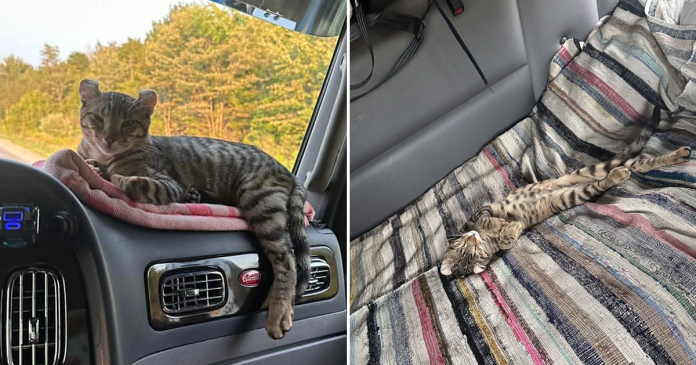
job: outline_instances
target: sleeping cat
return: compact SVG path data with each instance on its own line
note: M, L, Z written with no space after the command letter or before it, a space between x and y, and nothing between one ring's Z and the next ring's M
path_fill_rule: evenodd
M640 159L636 158L628 159L626 155L633 155L642 148L659 121L659 110L657 107L652 121L643 131L641 137L628 146L613 160L581 168L558 178L538 182L513 191L502 201L484 207L474 214L466 226L468 232L450 244L440 269L442 275L482 273L492 258L498 251L512 248L523 231L562 211L598 197L608 189L628 179L631 172L647 172L658 168L683 162L690 156L690 147L682 147L671 153L653 158Z
M264 253L272 264L274 280L269 293L269 311L266 328L271 338L280 339L292 327L294 298L305 291L309 279L310 255L303 210L306 198L304 189L293 174L272 157L254 146L209 138L150 136L149 129L157 98L155 91L141 91L138 98L115 92L100 92L98 81L84 80L80 83L79 92L82 103L80 120L83 136L77 152L105 178L123 190L134 201L159 205L180 202L186 202L202 193L214 201L237 205L243 212ZM288 232L293 246L288 243Z

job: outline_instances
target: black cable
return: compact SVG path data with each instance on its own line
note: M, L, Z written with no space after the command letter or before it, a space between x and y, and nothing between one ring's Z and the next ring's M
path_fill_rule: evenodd
M485 77L482 71L471 53L468 48L463 41L444 11L440 6L436 0L434 0L435 5L438 9L442 16L445 20L448 26L460 45L466 53L468 57L475 67L485 84L488 85L487 79Z
M350 98L350 102L356 101L379 87L387 81L403 67L413 56L423 41L426 27L423 21L430 9L434 0L430 0L424 14L420 19L420 26L412 41L385 77L367 91L354 97Z
M372 76L374 69L374 53L367 26L365 20L361 2L359 0L355 9L355 14L357 22L363 37L365 40L370 53L372 66L370 72L366 78L362 81L356 84L352 84L350 87L351 90L358 89L366 85L370 80Z

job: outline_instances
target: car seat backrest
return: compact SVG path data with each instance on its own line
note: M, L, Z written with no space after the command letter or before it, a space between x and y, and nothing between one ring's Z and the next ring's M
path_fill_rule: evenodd
M379 88L363 98L351 103L350 113L351 237L364 233L409 204L452 170L477 154L483 146L527 115L545 88L550 62L563 37L584 40L600 18L612 10L618 0L579 1L575 0L485 1L465 1L465 12L455 17L448 15L487 77L489 84L488 89L439 14L431 10L425 20L427 28L424 41L417 53L401 71ZM386 73L414 36L404 33L375 30L371 32L375 54L375 75L366 88ZM351 84L364 79L370 67L370 56L361 40L351 43ZM418 0L396 0L388 8L418 16L425 10L427 2Z

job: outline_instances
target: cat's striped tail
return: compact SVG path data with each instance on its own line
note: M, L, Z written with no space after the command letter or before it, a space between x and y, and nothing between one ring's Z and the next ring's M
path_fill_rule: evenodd
M287 207L289 220L288 226L291 239L296 260L297 276L296 297L300 297L307 288L310 277L310 271L311 259L310 248L305 225L304 205L306 200L306 194L302 185L297 181L290 194Z
M639 154L639 153L653 134L660 122L661 109L659 106L655 106L651 120L647 122L638 138L628 145L620 152L616 155L615 160L627 160Z

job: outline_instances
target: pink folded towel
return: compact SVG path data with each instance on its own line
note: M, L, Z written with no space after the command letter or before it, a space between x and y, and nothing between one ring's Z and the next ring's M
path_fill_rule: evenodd
M172 230L211 231L225 231L248 230L249 227L241 211L237 208L229 206L214 204L187 204L177 203L166 205L143 204L135 202L128 198L122 190L100 176L74 151L67 149L57 152L44 161L39 161L33 164L56 178L69 188L82 202L104 213L133 224L150 228ZM304 209L306 226L314 217L314 211L312 206L307 202Z

